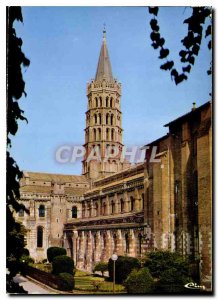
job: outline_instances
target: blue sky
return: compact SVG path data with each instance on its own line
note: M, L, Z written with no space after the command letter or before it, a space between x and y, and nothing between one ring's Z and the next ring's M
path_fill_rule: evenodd
M12 138L12 154L22 170L26 170L73 174L81 174L81 164L60 164L55 161L55 153L58 147L64 145L80 145L84 143L85 113L87 108L86 83L95 76L102 38L103 23L106 23L107 41L113 74L122 84L122 93L121 106L123 114L124 144L129 145L143 145L165 134L167 130L163 125L190 110L194 101L199 106L210 99L209 94L211 90L211 77L206 74L211 58L211 53L207 48L207 43L203 42L201 50L188 80L177 86L171 81L170 76L167 72L161 71L159 67L162 61L158 59L159 53L151 47L149 22L151 18L146 7L23 7L24 24L16 24L17 33L23 40L23 51L30 60L31 64L24 74L26 85L27 98L23 97L20 101L20 105L30 123L20 122L19 130L16 136ZM182 49L180 40L185 36L187 26L182 21L190 15L190 9L182 7L161 7L159 14L159 20L162 34L166 40L166 46L171 50L170 57L178 63L176 67L180 68L178 52Z

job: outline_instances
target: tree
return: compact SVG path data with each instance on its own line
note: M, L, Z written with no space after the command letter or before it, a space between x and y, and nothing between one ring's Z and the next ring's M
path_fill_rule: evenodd
M164 47L165 43L165 38L162 37L160 33L160 27L157 19L159 8L157 7L149 7L149 13L153 15L153 17L150 22L150 24L152 31L150 35L151 40L153 44L151 44L154 49L159 49L160 52L159 59L164 59L167 61L159 67L161 69L170 72L172 80L177 84L181 83L183 81L188 79L188 74L191 70L193 65L195 64L195 60L198 55L201 46L202 38L206 38L211 35L212 29L211 22L207 27L204 33L204 26L205 22L212 14L211 8L207 7L193 7L191 16L182 23L188 24L188 30L187 35L180 41L184 47L179 53L181 63L185 65L182 68L183 72L179 74L178 70L176 69L172 60L168 61L167 58L171 52L168 48ZM212 46L211 39L208 42L208 47L211 51L211 44ZM212 72L210 65L210 68L207 72L210 76Z
M156 252L151 252L148 254L148 258L145 262L144 266L148 268L151 274L154 278L160 278L160 277L163 273L164 272L171 269L175 269L183 275L188 277L190 273L189 262L183 258L180 254L176 252L162 251L154 251Z
M100 262L96 264L93 270L94 274L96 272L101 272L103 277L104 275L104 271L105 273L108 269L108 263L102 262Z
M18 120L26 120L19 106L18 101L24 93L26 97L25 88L25 83L22 76L22 67L27 67L30 63L29 59L27 59L22 51L22 39L17 37L13 24L15 20L23 22L21 7L7 7L7 113L7 153L6 160L7 170L6 179L7 183L6 192L7 197L6 202L6 208L7 220L6 229L7 239L6 264L10 274L7 277L7 291L10 293L24 293L25 291L20 287L12 282L13 278L21 267L19 261L23 253L23 250L25 246L24 238L25 234L25 230L22 225L15 221L13 214L21 209L28 213L28 210L23 205L18 202L20 198L19 185L19 181L22 176L22 173L15 161L10 155L11 140L10 135L15 135L18 129Z

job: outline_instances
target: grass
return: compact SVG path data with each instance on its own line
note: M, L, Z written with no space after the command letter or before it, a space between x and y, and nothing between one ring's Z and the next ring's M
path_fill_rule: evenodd
M111 282L105 281L105 278L97 276L89 275L85 275L87 276L75 276L75 289L78 290L97 293L103 293L101 292L108 293L112 293L113 291L113 283ZM125 290L123 285L119 284L115 284L115 293L125 293ZM98 284L98 290L96 287Z

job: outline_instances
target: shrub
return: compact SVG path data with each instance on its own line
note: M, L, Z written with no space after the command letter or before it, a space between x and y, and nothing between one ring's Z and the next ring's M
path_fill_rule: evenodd
M34 259L27 255L22 255L20 259L20 262L28 264L34 264Z
M153 290L154 284L153 279L148 269L149 268L143 268L137 271L135 268L132 272L131 272L127 279L125 280L124 285L126 289L129 294L142 294L151 293Z
M118 256L118 258L115 264L115 274L116 272L115 279L116 283L121 283L126 279L133 269L139 269L140 267L140 263L138 259L136 258L124 256ZM112 282L113 278L113 266L114 262L110 259L109 258L108 267L109 274L109 278Z
M50 263L54 261L53 260L56 256L65 255L66 255L66 250L65 248L57 247L49 247L47 250L47 256L48 260Z
M145 262L144 266L148 268L151 274L154 278L160 278L160 277L163 273L164 272L173 268L174 268L181 274L185 276L189 276L189 265L187 261L179 254L175 252L174 253L167 251L158 251L154 252L151 252L148 254L148 258Z
M64 272L65 273L60 273L59 275L61 278L63 282L62 286L61 287L60 286L61 290L65 291L69 291L73 290L75 285L75 281L73 275L72 275L68 273Z
M68 273L72 275L74 274L74 261L69 257L65 255L59 255L61 256L56 256L53 261L52 266L52 273L56 275L60 274L61 273Z
M161 274L160 279L156 286L156 290L157 292L174 293L186 293L189 291L183 286L188 283L192 281L190 278L180 272L176 269L175 268L171 268L171 269L166 270Z
M97 271L101 272L103 277L104 275L104 271L105 273L108 269L108 263L102 262L100 262L96 264L93 270L94 273Z

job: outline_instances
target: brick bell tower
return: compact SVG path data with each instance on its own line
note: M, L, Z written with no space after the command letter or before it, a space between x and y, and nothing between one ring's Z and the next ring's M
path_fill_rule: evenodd
M102 178L114 173L122 170L126 166L126 162L121 162L121 154L123 146L122 141L122 113L120 108L121 96L121 84L113 76L106 41L106 32L104 28L103 35L103 39L101 47L95 79L91 80L87 85L88 110L86 112L85 144L84 145L86 152L83 162L83 174L87 176L90 179L95 179Z

